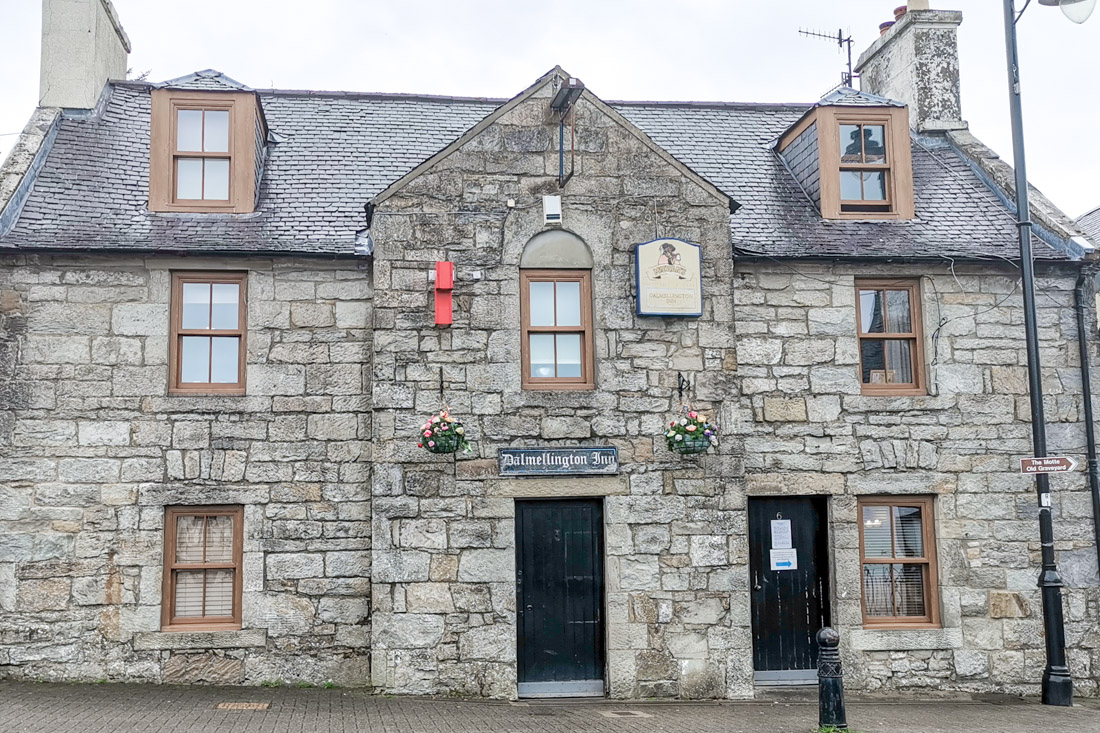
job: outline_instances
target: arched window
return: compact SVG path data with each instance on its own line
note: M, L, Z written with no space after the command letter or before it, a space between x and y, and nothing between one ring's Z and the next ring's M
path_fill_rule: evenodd
M550 230L536 235L526 244L520 260L520 274L522 385L525 389L594 389L591 271L593 266L591 251L579 237L563 230Z

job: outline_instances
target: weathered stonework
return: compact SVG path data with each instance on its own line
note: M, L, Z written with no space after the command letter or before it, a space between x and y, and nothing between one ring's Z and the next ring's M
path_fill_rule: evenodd
M1041 602L1036 584L1039 564L1038 515L1033 478L1019 474L1018 458L1031 455L1022 300L1014 270L987 266L819 265L739 262L736 267L735 305L740 397L721 422L745 456L745 490L752 496L778 493L830 495L834 624L840 629L848 688L899 691L924 688L1037 694L1043 661ZM935 494L942 630L880 631L862 628L857 496L875 494ZM930 394L918 397L874 397L859 394L855 277L920 277ZM1100 602L1089 493L1082 472L1052 476L1056 547L1066 582L1065 601L1069 657L1078 695L1097 695L1098 656L1091 642ZM1048 440L1051 454L1081 454L1084 440L1073 289L1076 272L1051 270L1041 275L1037 288Z
M371 429L370 394L363 388L370 347L371 290L367 271L333 260L26 256L4 255L0 267L0 674L29 678L84 679L110 678L172 682L251 683L274 679L363 683L369 637L370 515L367 481ZM244 504L243 630L206 633L160 633L164 506ZM173 269L248 270L247 396L167 396L169 274ZM309 311L308 323L294 316Z
M743 498L728 489L741 461L723 452L695 459L670 455L661 436L668 417L678 411L677 372L692 378L690 397L699 409L716 410L733 391L732 266L728 243L728 202L655 150L626 122L586 96L575 107L578 136L574 175L562 189L558 185L557 123L547 115L551 89L547 83L380 205L374 217L376 302L373 388L375 420L372 683L380 690L404 693L444 692L507 697L516 695L516 618L514 500L524 481L496 480L496 450L503 446L605 444L618 447L625 475L613 486L596 488L601 479L539 480L542 496L604 495L609 694L615 697L661 696L718 697L751 695L744 673L745 658L752 659L748 635L736 628L730 590L745 574L730 570L725 561L739 546L730 534L743 533ZM518 261L528 239L543 230L541 200L543 194L562 195L564 228L582 238L592 250L597 389L589 393L520 390ZM641 318L633 312L634 245L653 239L656 233L702 244L704 315L699 319ZM473 457L435 457L416 447L416 429L438 406L441 374L446 399L476 446ZM441 330L432 323L427 274L434 260L456 262L455 325ZM509 197L518 203L512 211L502 205Z

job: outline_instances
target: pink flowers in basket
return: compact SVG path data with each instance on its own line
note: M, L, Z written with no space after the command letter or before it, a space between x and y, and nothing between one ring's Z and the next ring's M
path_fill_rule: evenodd
M453 453L462 450L468 453L472 452L471 446L465 435L465 429L462 423L450 416L447 409L442 409L438 414L432 415L426 423L421 426L418 447L425 448L432 453Z

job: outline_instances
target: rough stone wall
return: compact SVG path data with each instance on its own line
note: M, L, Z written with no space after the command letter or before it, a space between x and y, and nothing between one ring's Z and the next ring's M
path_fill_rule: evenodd
M727 395L734 365L728 207L587 98L576 105L576 173L562 190L558 185L557 123L549 119L549 87L544 87L378 207L372 230L376 243L374 372L375 446L372 483L374 524L372 680L379 690L403 693L448 692L504 697L517 694L514 496L604 495L609 690L614 697L751 695L750 640L734 619L747 618L746 581L743 563L743 499L730 482L741 464L724 450L698 459L670 456L662 436L669 415L678 409L677 372L693 379L696 406L716 410ZM563 227L583 238L593 252L596 391L560 392L520 390L519 257L526 242L541 230L543 194L562 195ZM703 246L704 316L698 319L642 318L633 314L634 246L658 235L697 242ZM498 447L607 444L618 447L624 475L610 479L534 480L496 478ZM473 456L433 456L417 446L417 429L439 406L440 369L448 402L474 442ZM434 327L428 271L444 258L457 264L454 326Z
M0 676L84 680L103 678L177 682L257 683L275 679L366 683L369 634L370 515L367 482L371 420L369 393L364 388L371 343L369 273L350 262L297 259L227 259L89 256L5 255L0 260ZM244 505L243 630L202 634L160 633L164 506L236 504ZM249 270L247 388L246 396L167 396L170 270Z
M848 687L863 690L928 688L1037 694L1044 661L1041 602L1036 585L1039 565L1038 516L1033 478L1019 475L1018 458L1031 455L1022 301L1016 271L966 267L842 266L738 263L734 287L740 398L724 427L744 452L746 494L822 494L830 496L834 622L841 631ZM862 629L857 497L870 494L935 495L942 630L878 631ZM854 277L920 276L930 395L918 397L861 396L858 375ZM1078 694L1097 695L1100 659L1096 646L1100 605L1091 509L1085 473L1052 476L1056 549L1066 585L1065 610L1070 661ZM1050 272L1037 283L1044 389L1050 454L1084 455L1077 332L1073 308L1074 272Z

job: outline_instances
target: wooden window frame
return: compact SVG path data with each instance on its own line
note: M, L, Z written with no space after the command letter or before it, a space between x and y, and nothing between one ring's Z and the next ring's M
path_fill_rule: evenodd
M520 269L521 338L521 388L527 390L595 390L592 291L591 269ZM534 333L581 333L581 361L582 373L580 378L530 377L530 357L529 336ZM578 282L580 286L581 323L579 327L529 326L530 300L530 282Z
M915 217L911 148L908 110L902 107L877 108L843 107L819 107L816 115L820 164L821 213L824 218L847 220L909 220ZM841 200L840 173L841 169L885 170L886 203L890 205L887 211L843 211L844 205L867 203ZM886 164L850 164L841 162L841 142L839 136L841 125L882 125L885 129ZM790 135L785 135L783 140L794 140Z
M254 211L256 183L255 174L257 101L253 93L158 89L151 91L149 194L149 210L156 212L247 213ZM229 160L229 199L225 201L201 200L181 200L176 198L176 159L185 157L202 158L223 158ZM182 109L221 111L229 111L229 138L228 151L224 153L176 151L177 111Z
M242 506L219 505L215 506L174 506L165 508L164 535L164 552L161 631L200 631L233 630L242 628L243 521L244 511ZM234 569L233 615L224 617L174 617L175 599L174 570ZM188 516L234 516L233 559L232 563L175 563L177 527L178 518Z
M247 272L214 272L178 271L172 273L170 308L169 349L169 394L200 394L243 395L246 389L247 325ZM233 383L184 383L180 381L182 352L181 341L183 336L235 336L239 338L238 361L238 380ZM185 283L239 284L238 329L182 329L182 290Z
M924 357L924 332L921 303L920 279L857 279L855 281L855 303L857 330L857 345L859 356L858 369L862 395L895 396L927 395L927 383ZM914 382L896 384L869 384L863 382L862 374L863 342L869 340L904 340L912 342ZM868 333L864 331L860 301L860 290L907 290L910 295L910 318L915 330L907 333L896 332Z
M859 527L859 559L860 595L863 626L869 629L924 629L941 628L935 529L935 496L886 496L860 496L857 501L857 520ZM926 615L921 617L868 616L865 598L866 592L863 576L863 567L868 564L915 564L924 566L925 600ZM925 555L921 558L865 558L863 511L864 506L887 506L920 507L922 514L922 536Z

